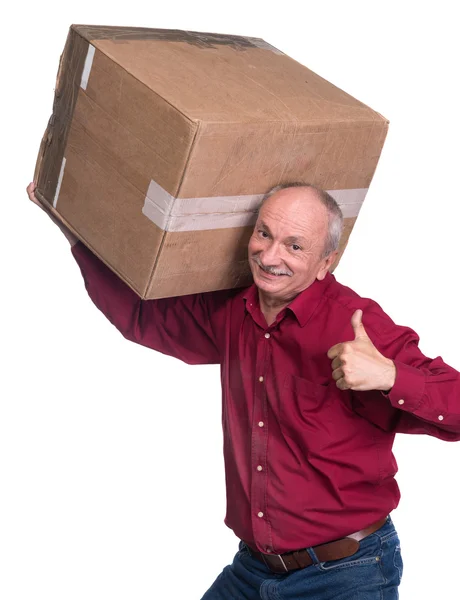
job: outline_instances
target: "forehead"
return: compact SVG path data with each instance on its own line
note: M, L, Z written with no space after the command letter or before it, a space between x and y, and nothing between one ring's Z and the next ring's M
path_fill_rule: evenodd
M310 237L315 234L322 235L327 227L328 219L327 211L313 190L302 188L289 188L276 193L265 201L260 210L258 219L259 225L262 221L272 232L285 236L306 236Z

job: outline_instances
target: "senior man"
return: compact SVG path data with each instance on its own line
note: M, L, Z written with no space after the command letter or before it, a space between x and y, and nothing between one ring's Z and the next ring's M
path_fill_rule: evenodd
M247 289L215 292L160 300L142 300L58 222L70 243L92 301L127 339L193 364L216 363L221 365L224 449L227 492L226 523L241 540L232 564L226 567L201 600L263 599L268 600L396 599L403 568L398 535L389 515L400 501L392 446L396 432L427 434L449 441L460 440L460 374L440 359L427 359L418 348L419 338L411 329L395 325L374 301L362 298L336 280L329 270L336 257L343 219L338 205L326 192L307 184L292 183L274 188L264 198L249 246L249 260L255 284ZM33 183L28 188L29 197L36 203Z

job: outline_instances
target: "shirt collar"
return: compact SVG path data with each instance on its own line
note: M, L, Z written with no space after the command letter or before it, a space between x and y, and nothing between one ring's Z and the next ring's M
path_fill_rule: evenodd
M307 288L302 292L286 307L293 312L300 326L304 327L318 306L325 292L335 278L329 271L323 280L316 280Z
M317 307L326 290L335 279L329 271L323 281L316 280L307 288L298 295L286 308L293 313L301 327L304 327ZM258 291L255 283L245 291L243 298L246 302L246 308L250 314L254 317L256 313L260 311Z

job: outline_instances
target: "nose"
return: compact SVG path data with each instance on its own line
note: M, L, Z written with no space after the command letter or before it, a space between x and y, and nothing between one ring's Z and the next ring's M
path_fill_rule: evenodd
M276 242L272 242L268 244L260 254L259 257L261 261L264 266L271 266L275 267L279 266L280 262L279 246Z

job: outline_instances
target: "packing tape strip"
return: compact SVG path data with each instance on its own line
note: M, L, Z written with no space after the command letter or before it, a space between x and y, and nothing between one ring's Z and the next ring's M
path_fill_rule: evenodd
M250 226L255 224L257 217L257 212L264 194L211 197L183 198L177 198L171 195L152 179L141 212L163 231L178 232L195 231ZM358 189L331 190L327 191L338 203L345 218L357 217L368 190L367 188L356 188ZM63 178L67 158L63 157L52 207L56 208Z
M258 209L264 194L252 195L191 198L177 198L173 196L152 180L149 186L142 211L144 215L164 231L175 232L196 231L236 227L251 226L256 222ZM345 218L357 217L368 191L367 187L358 189L331 190L327 191L338 203Z
M81 83L81 88L86 90L91 70L94 56L95 52L95 48L93 45L89 44L87 53L82 74Z

